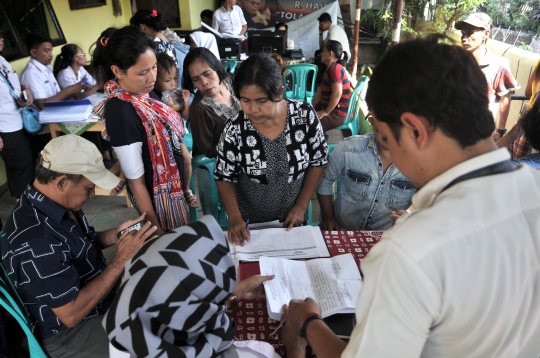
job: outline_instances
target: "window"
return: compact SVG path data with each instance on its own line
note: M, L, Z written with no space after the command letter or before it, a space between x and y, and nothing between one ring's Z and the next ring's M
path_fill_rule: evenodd
M99 6L106 5L106 0L69 0L70 8L71 9L73 10L78 9L82 9L90 7L94 7Z
M29 51L25 46L26 34L32 32L38 32L51 38L53 47L67 43L65 38L49 0L2 0L0 3L0 31L2 31L4 40L4 49L1 55L9 61L29 56Z

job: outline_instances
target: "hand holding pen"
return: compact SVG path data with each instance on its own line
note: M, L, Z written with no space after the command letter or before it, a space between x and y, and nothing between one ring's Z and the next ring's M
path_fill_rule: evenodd
M231 244L234 244L238 246L245 246L244 241L250 241L250 232L248 227L249 223L249 219L245 221L241 218L233 218L229 217L230 226L227 232L228 240Z

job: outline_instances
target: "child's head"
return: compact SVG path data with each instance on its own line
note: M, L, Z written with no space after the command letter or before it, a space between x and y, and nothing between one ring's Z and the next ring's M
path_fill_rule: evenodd
M157 77L155 87L160 92L170 91L175 90L178 86L178 70L173 59L165 53L161 53L156 55L157 61Z

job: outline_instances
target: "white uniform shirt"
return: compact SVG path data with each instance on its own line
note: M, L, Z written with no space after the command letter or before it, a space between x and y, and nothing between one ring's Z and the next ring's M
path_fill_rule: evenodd
M10 91L8 85L4 81L2 77L0 77L0 132L5 133L15 132L23 128L21 112ZM0 71L3 76L7 76L17 96L20 96L21 89L19 80L16 73L12 69L11 65L0 55Z
M92 87L96 84L96 80L87 72L85 68L81 66L78 71L77 76L71 67L68 67L58 72L57 81L61 89L64 89L69 86L77 83L81 81L85 76L89 80L84 84L87 86ZM81 92L85 91L83 89Z
M214 29L220 33L225 33L233 35L240 35L243 26L247 24L247 23L244 17L242 9L238 6L234 5L229 13L223 6L222 6L215 11L213 15L212 26Z
M57 94L61 91L59 86L54 76L51 66L46 66L34 59L30 59L27 65L21 73L20 81L22 84L30 89L36 101L42 99L49 98Z
M413 196L413 204L418 210L398 220L396 225L385 233L381 241L374 246L362 263L364 282L356 307L357 325L341 358L363 357L540 357L540 172L524 165L512 172L461 181L440 193L454 179L473 170L509 159L508 149L502 148L461 163L430 181Z
M333 40L337 41L342 45L343 51L346 51L347 53L348 58L347 62L349 61L352 56L350 49L349 42L349 40L344 30L341 26L337 25L331 25L331 26L328 31L327 35L324 41L325 43L329 40Z

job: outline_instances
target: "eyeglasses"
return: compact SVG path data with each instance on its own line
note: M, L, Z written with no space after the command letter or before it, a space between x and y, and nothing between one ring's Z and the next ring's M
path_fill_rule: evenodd
M81 53L79 54L75 54L74 57L77 56L85 56L85 53Z

